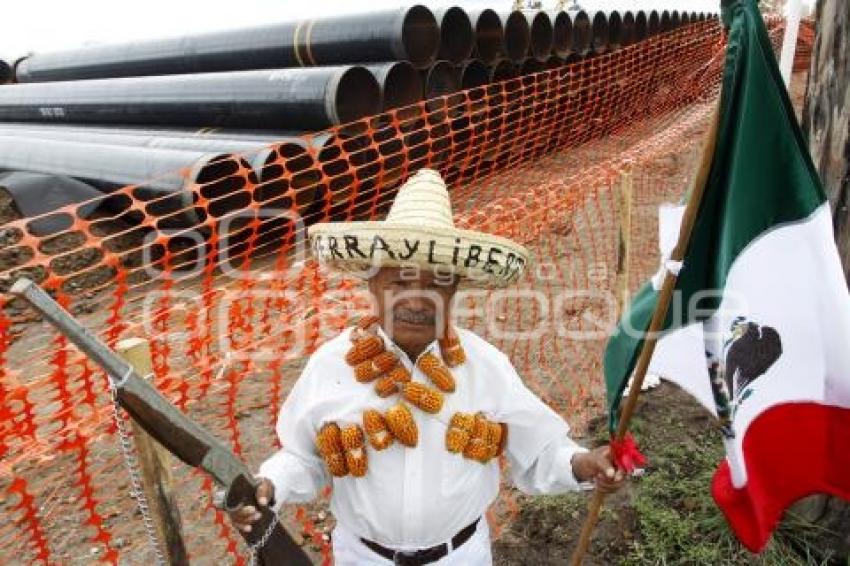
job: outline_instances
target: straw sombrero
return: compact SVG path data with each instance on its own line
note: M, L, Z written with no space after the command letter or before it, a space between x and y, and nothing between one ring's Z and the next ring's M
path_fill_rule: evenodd
M334 269L368 275L377 267L413 265L439 273L453 273L463 277L495 286L507 285L517 280L523 272L528 260L528 252L523 246L504 238L479 232L455 228L447 188L438 172L422 168L401 187L385 220L314 224L308 231L312 251L320 263Z

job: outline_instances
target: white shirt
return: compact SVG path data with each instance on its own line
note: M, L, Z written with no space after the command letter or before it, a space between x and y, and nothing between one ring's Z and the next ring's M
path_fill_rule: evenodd
M333 479L331 510L339 523L352 533L397 550L413 550L443 543L486 511L499 492L500 473L496 458L485 465L445 449L446 426L454 412L482 413L489 419L508 424L508 439L505 451L515 485L527 494L558 493L581 488L572 472L571 457L583 449L568 437L568 424L526 387L505 355L469 330L457 330L467 359L465 363L450 370L456 381L456 392L446 394L442 412L431 416L410 405L419 430L419 444L413 449L397 443L380 452L368 447L368 473L363 477L331 478L315 446L316 434L325 423L335 421L340 425L361 424L363 411L372 407L383 412L399 401L399 394L382 400L375 392L372 384L360 384L343 358L351 346L348 330L323 345L312 355L282 407L276 429L283 447L262 464L258 473L274 483L276 503L310 501ZM413 381L430 382L402 350L379 330L381 336L411 373ZM439 357L439 346L435 340L427 349Z

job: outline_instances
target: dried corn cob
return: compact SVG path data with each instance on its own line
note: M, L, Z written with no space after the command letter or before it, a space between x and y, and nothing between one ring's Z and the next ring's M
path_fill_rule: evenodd
M319 451L322 456L327 457L332 455L341 453L343 450L340 427L335 423L331 422L324 425L317 434L316 444Z
M389 431L383 415L378 411L374 409L366 409L363 414L363 425L370 444L376 450L380 451L390 446L393 441L392 435Z
M387 374L376 382L375 387L375 391L380 397L385 398L398 392L398 387L396 382L390 374Z
M330 473L335 477L343 477L348 475L348 470L345 457L343 453L338 453L327 456L325 456L324 459Z
M354 343L345 356L346 363L352 366L356 366L369 360L380 354L384 351L384 345L382 339L378 336L372 335L368 335L354 342Z
M365 445L365 437L362 428L356 424L351 424L341 430L341 442L344 449L349 450L362 447Z
M379 317L374 315L368 315L360 319L357 324L357 328L365 330L368 329L379 321Z
M387 411L385 418L389 429L395 438L404 445L410 447L415 447L418 442L418 429L412 414L407 406L402 403L398 403Z
M479 413L473 416L472 438L477 438L482 440L486 443L488 439L489 427L489 422L483 414Z
M474 419L472 415L459 412L452 416L446 435L446 447L450 452L457 453L462 453L471 437L471 431Z
M331 422L324 425L320 430L317 436L316 444L319 451L332 475L336 477L346 476L348 472L343 452L342 435L340 428L336 423Z
M368 470L368 463L367 452L364 446L345 452L345 462L349 473L355 477L361 477L365 476Z
M368 466L366 449L365 448L365 437L362 428L356 424L351 424L342 429L341 434L342 445L345 449L345 462L349 473L356 477L361 477L366 474Z
M404 397L407 401L425 412L432 414L438 413L441 409L444 401L442 393L423 384L414 382L410 382L405 384L402 389Z
M400 364L395 367L391 369L387 376L391 378L398 384L410 382L411 378L411 373L402 365Z
M400 364L393 368L378 381L375 386L376 393L381 397L384 398L396 393L399 391L398 385L409 382L411 378L410 372L402 365Z
M463 452L464 457L477 461L483 464L487 463L490 460L492 452L489 445L482 439L473 437L466 446Z
M354 370L357 381L364 383L370 382L382 374L389 371L399 363L397 356L393 353L388 351L384 351L370 359L362 362L355 367Z
M430 352L426 352L417 360L417 365L425 374L441 391L448 392L453 392L455 389L455 381L445 364L437 357Z
M443 360L448 367L456 367L466 362L465 352L461 346L459 338L455 333L450 331L447 336L439 340L440 349Z

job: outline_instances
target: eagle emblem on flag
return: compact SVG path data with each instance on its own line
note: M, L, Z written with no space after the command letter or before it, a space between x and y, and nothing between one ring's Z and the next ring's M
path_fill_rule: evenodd
M770 368L782 355L782 342L779 332L774 328L751 321L743 316L737 316L730 325L730 334L724 343L723 350L724 359L722 361L706 351L711 385L722 432L728 438L733 438L732 422L736 407L752 393L750 386L754 381L767 372Z

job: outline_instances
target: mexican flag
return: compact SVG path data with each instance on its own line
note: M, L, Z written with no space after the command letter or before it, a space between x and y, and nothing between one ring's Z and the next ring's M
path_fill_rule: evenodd
M724 21L729 30L716 143L708 179L682 266L662 262L663 270L679 270L674 298L649 370L684 387L718 417L727 454L714 476L712 494L741 542L755 553L763 549L787 506L801 497L820 492L850 499L850 300L833 237L831 213L786 92L755 0L724 1ZM637 294L609 342L604 356L612 431L616 425L623 388L634 367L658 297L658 288L650 282ZM662 252L671 250L678 236L681 208L663 207L660 216Z

